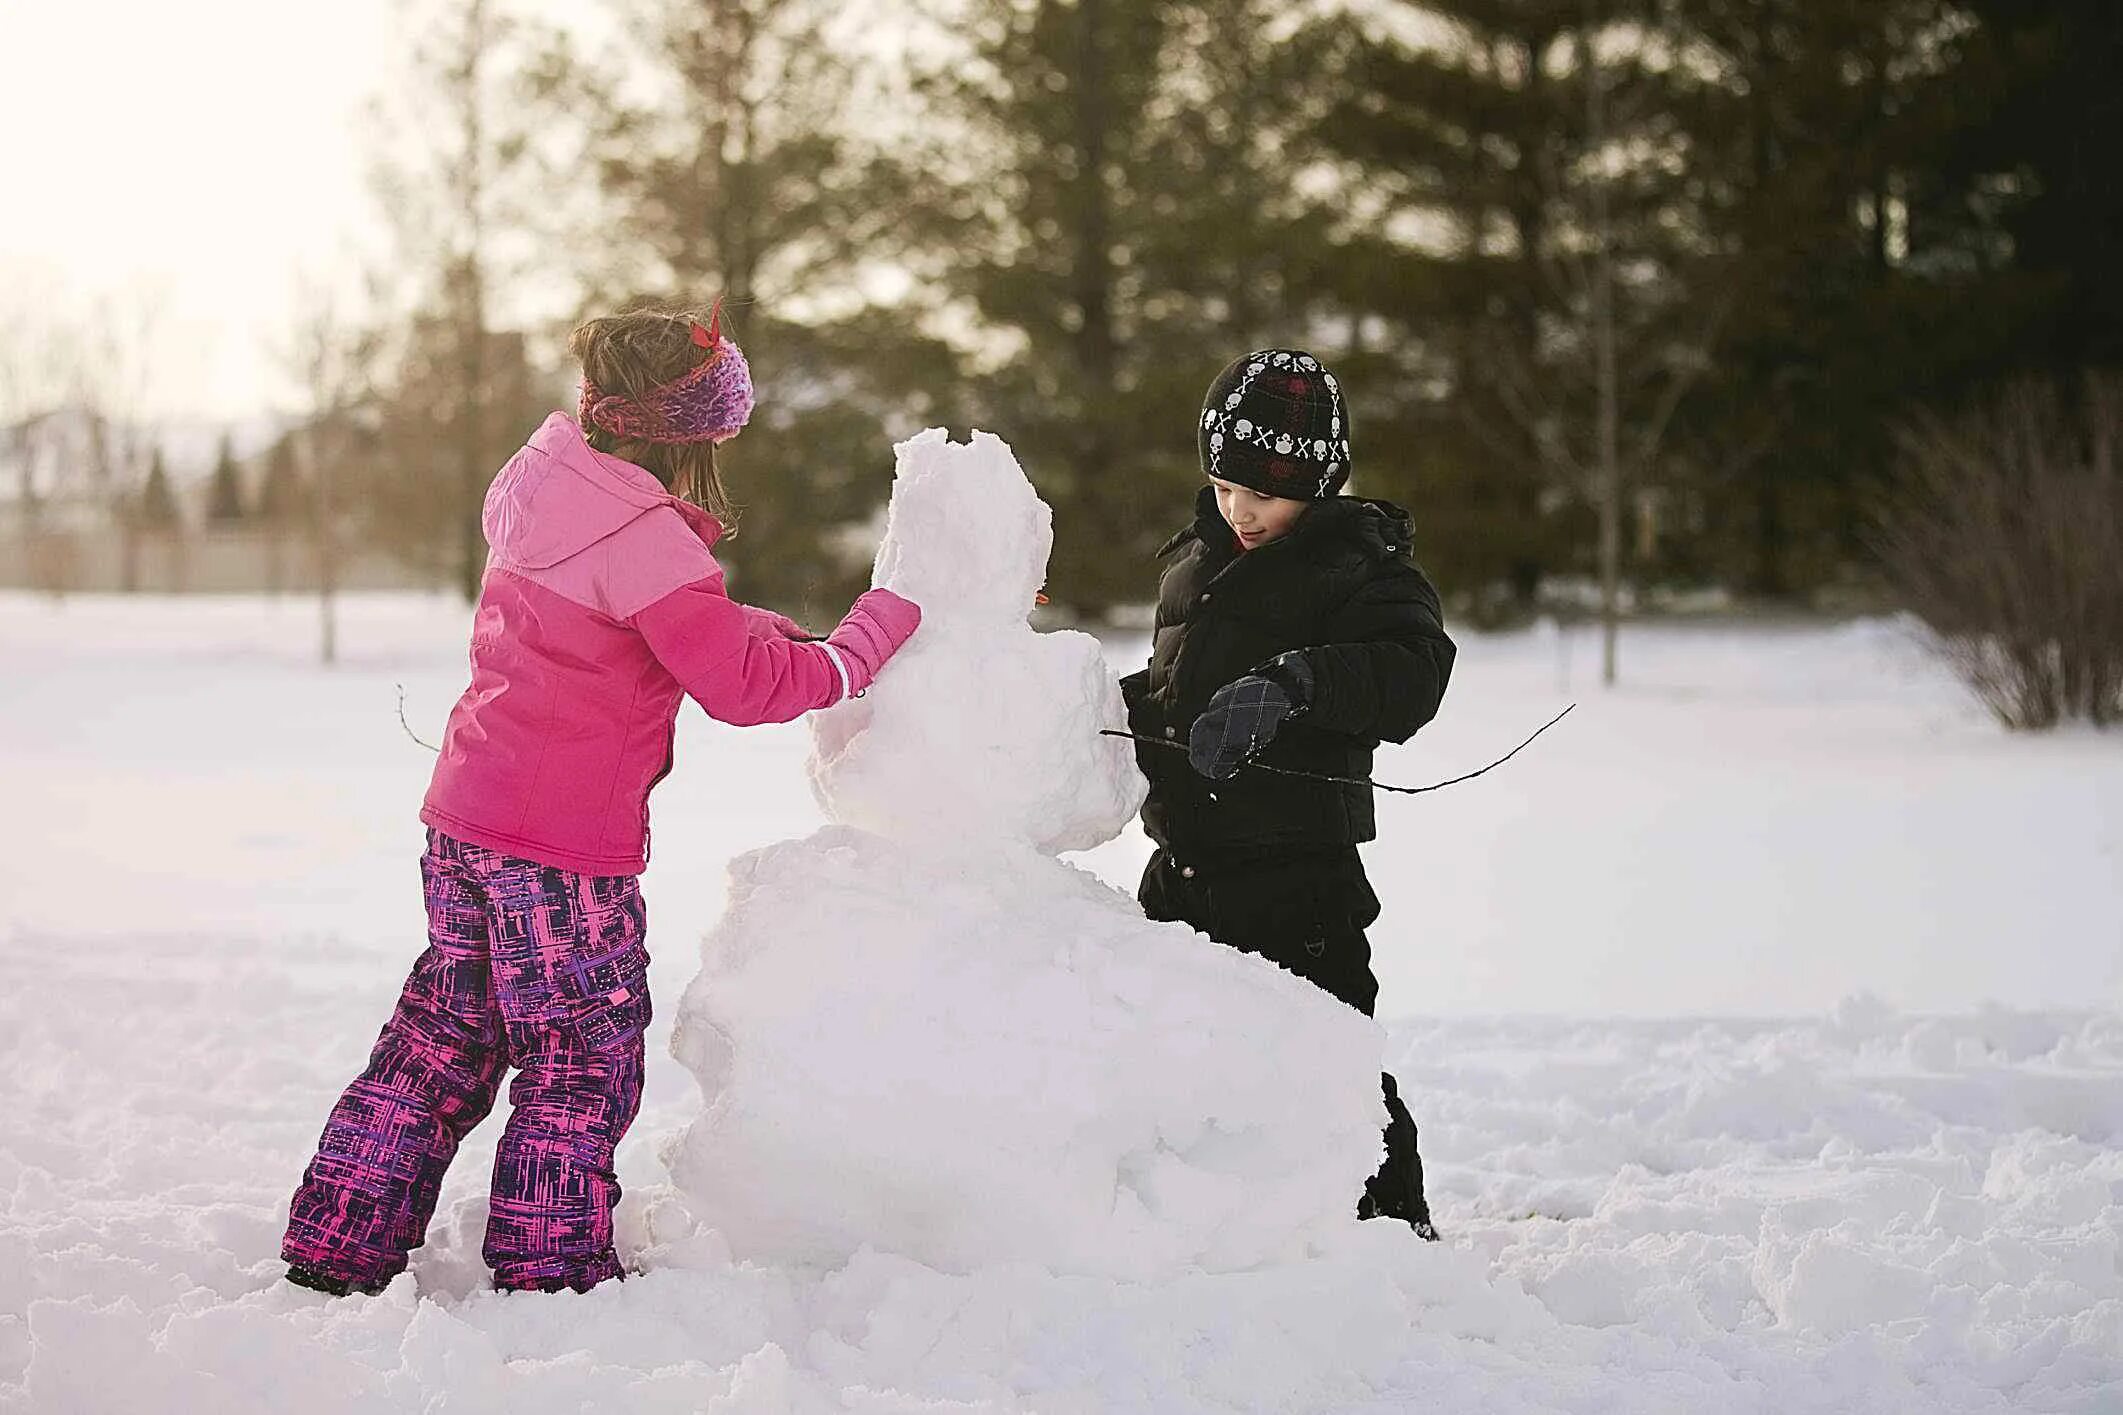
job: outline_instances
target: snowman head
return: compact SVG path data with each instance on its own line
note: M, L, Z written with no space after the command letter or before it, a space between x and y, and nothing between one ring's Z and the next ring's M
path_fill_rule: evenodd
M874 582L922 605L925 625L973 623L1023 626L1044 581L1052 542L1051 513L1019 468L1007 445L991 434L974 431L970 444L954 444L941 428L929 429L896 447L897 469L889 506L887 528L875 562Z

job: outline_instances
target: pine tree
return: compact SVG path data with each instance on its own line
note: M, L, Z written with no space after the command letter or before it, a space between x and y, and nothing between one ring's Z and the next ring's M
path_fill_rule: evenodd
M140 492L140 523L143 529L165 532L178 529L181 519L165 466L162 449L158 446L151 450L149 470Z
M1920 400L1964 389L2023 335L2018 296L1985 275L1997 265L1999 241L1971 199L1965 112L1985 105L1966 65L1967 16L1935 0L1684 0L1678 39L1707 56L1721 84L1689 118L1713 223L1733 257L1726 275L1733 305L1716 373L1684 421L1705 531L1704 556L1721 578L1761 596L1803 598L1862 559L1862 508L1889 466L1892 423Z
M299 468L293 436L283 435L269 448L256 506L257 519L275 527L299 526L305 514L306 488Z
M1691 151L1675 117L1692 100L1700 80L1662 51L1652 7L1567 0L1454 0L1382 7L1408 27L1347 33L1343 101L1326 130L1350 170L1342 200L1357 213L1341 272L1341 296L1371 332L1349 365L1368 480L1418 507L1426 564L1479 606L1528 605L1545 575L1594 565L1593 511L1603 503L1617 516L1622 500L1607 461L1640 478L1654 472L1668 419L1700 369L1718 306L1704 295L1717 243L1691 198ZM1614 406L1615 434L1606 437L1602 403Z
M209 489L207 519L209 524L219 526L239 525L246 517L241 482L230 438L224 435L213 471Z
M512 256L541 234L533 218L568 194L558 173L531 198L533 133L512 90L527 43L525 26L508 0L412 0L408 7L410 41L403 85L391 94L396 132L380 193L403 249L393 266L404 287L370 297L392 309L387 365L362 377L393 410L419 406L419 473L426 484L419 506L428 523L416 526L371 519L388 538L446 546L442 572L468 602L478 595L487 554L480 515L488 481L527 429L493 400L518 371L487 363L513 336L497 331L495 309L508 292ZM327 473L316 471L319 514L355 509L338 498ZM371 341L377 331L356 329L329 315L333 343ZM365 350L363 363L385 357Z
M1201 395L1223 365L1254 346L1312 341L1324 220L1307 215L1292 190L1324 92L1314 36L1293 29L1287 7L1247 0L1037 0L985 0L969 7L970 54L953 56L929 87L946 151L940 159L938 278L980 321L983 421L1015 442L1056 516L1049 594L1059 603L1091 616L1151 592L1156 545L1186 517L1199 474L1194 438Z
M2123 86L2115 81L2123 62L2123 9L2107 0L1966 0L1960 7L1979 23L1960 43L1966 59L1955 71L1952 89L1962 100L1950 113L1968 214L1984 219L1986 233L2002 234L2026 317L2026 336L2014 342L2013 364L2045 372L2123 366L2123 184L2114 177L2118 150L2123 147Z
M725 298L725 322L752 366L759 401L749 427L718 455L746 532L717 550L743 595L814 620L837 613L868 578L868 557L849 543L889 493L889 441L951 416L958 371L945 345L922 334L912 313L847 299L865 271L904 250L906 172L863 136L850 99L862 79L827 30L841 7L818 0L633 0L621 8L626 40L616 53L581 56L572 45L557 47L532 69L533 88L558 117L588 123L580 167L596 175L598 202L577 242L594 260L583 313L598 313L644 296L695 305Z
M485 473L475 481L475 509L491 477L554 406L553 393L531 365L526 337L519 331L486 330L476 362L482 382L476 396L464 392L467 366L461 308L446 304L414 312L399 330L390 373L372 389L361 387L367 375L343 374L313 380L324 399L305 434L312 447L329 444L333 456L313 459L307 492L315 514L350 519L364 539L405 565L464 594L466 568L462 521L466 495L463 439L468 408L476 404L483 427ZM373 455L354 455L367 440L374 441ZM358 331L339 331L339 338L359 342Z
M305 486L300 475L294 433L283 433L268 450L255 508L256 518L266 529L268 588L275 596L285 588L290 575L291 550L304 539L311 528Z

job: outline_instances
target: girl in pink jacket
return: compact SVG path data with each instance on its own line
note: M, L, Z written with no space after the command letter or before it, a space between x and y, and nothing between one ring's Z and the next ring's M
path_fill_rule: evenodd
M513 1111L497 1152L484 1254L499 1289L583 1289L623 1273L612 1243L613 1153L639 1107L650 1004L639 879L649 851L648 793L671 767L674 720L683 695L733 725L780 722L862 692L919 623L917 606L883 589L866 592L827 638L812 642L789 620L730 600L712 552L728 512L712 449L742 429L754 404L749 369L736 344L685 311L641 309L582 325L570 343L585 372L578 420L554 412L492 481L482 516L490 552L471 638L471 683L451 715L421 817L430 830L422 867L430 937L364 1070L339 1099L293 1201L282 1252L291 1282L337 1294L381 1291L422 1241L445 1171L461 1139L487 1114L509 1069Z

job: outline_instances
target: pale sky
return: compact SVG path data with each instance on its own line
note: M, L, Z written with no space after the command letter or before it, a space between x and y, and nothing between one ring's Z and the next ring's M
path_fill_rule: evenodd
M0 202L0 318L26 314L43 324L83 323L106 301L156 307L146 411L162 419L235 418L294 402L272 350L286 343L296 292L304 281L344 276L361 244L377 240L362 131L369 97L388 80L398 9L392 0L185 0L0 0L0 131L8 134L8 196Z
M337 285L352 297L362 265L388 258L389 238L371 188L378 96L398 85L408 62L401 46L415 19L402 0L0 0L0 131L9 138L7 195L0 199L0 326L0 335L30 327L147 329L148 374L138 396L140 414L165 422L230 421L300 408L301 396L282 366L304 286ZM573 0L520 0L511 6L580 27L587 16Z

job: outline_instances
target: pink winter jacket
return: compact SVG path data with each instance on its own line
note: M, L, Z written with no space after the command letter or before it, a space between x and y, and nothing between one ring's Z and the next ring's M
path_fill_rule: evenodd
M849 683L828 646L783 637L788 622L731 601L710 550L723 529L711 515L672 496L645 469L591 449L573 419L555 412L497 475L485 499L483 525L490 551L471 637L471 684L452 711L421 815L427 825L474 844L587 875L637 874L648 862L648 793L670 768L675 717L683 694L691 694L712 717L738 725L785 721L841 699Z

